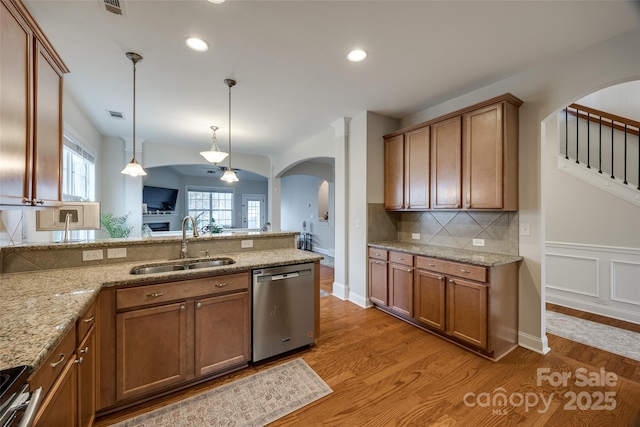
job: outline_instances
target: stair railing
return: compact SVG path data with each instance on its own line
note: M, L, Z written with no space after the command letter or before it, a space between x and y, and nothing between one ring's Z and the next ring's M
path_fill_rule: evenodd
M629 148L628 135L634 135L637 137L640 135L640 122L577 104L572 104L564 109L565 117L565 159L569 160L569 137L570 133L569 124L569 115L576 117L575 133L576 147L575 163L580 164L579 153L581 143L579 129L583 119L587 124L586 148L587 154L586 168L591 169L591 123L597 123L599 132L598 141L598 173L603 174L602 154L603 150L603 126L611 128L611 141L610 154L611 152L610 178L614 180L616 179L614 168L615 132L617 130L621 132L624 138L623 149L624 150L623 157L623 177L617 177L626 185L628 185L628 154ZM638 184L637 189L640 190L640 147L638 147L638 162L636 169ZM636 137L636 144L638 140Z

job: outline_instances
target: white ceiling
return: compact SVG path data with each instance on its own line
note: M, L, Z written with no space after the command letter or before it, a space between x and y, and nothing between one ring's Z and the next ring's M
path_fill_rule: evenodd
M330 123L343 116L351 117L365 110L400 118L536 66L539 62L585 47L636 28L640 21L638 2L619 1L302 1L252 1L230 0L218 5L202 0L121 0L126 15L120 17L103 10L100 0L24 0L26 4L72 72L65 77L66 92L74 98L103 136L130 137L132 133L132 64L124 54L130 50L145 57L137 66L137 138L158 143L177 144L199 150L210 146L210 125L219 125L218 138L223 151L227 146L228 116L228 89L222 80L233 77L238 83L232 90L232 140L234 152L273 155L328 129ZM206 53L191 52L184 44L185 39L196 34L211 43ZM355 46L368 50L370 58L357 64L346 61L346 55ZM127 120L114 120L107 115L107 109L123 112Z

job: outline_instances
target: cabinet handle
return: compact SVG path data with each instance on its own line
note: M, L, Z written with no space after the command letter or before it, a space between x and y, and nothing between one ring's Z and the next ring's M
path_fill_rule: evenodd
M185 305L181 305L180 307L180 311L184 311L186 310L186 306Z
M460 204L456 204L455 208L459 208L462 206Z
M153 298L162 296L165 294L162 292L159 292L155 293L147 294L148 297L153 297Z
M408 269L405 271L409 272L412 272L412 269Z
M463 269L460 269L461 274L462 273L469 274L471 273L471 271Z
M454 284L455 283L453 279L449 279L449 283L452 284Z
M437 266L435 265L437 264L429 263L428 266L433 267Z
M35 199L35 198L31 200L31 204L35 206L35 205L40 204L40 205L44 205L44 200L42 199Z
M93 321L94 321L95 317L95 315L94 315L89 318L82 320L86 323L89 323Z
M32 204L31 200L27 198L23 198L22 200L22 204L26 204L30 205Z
M76 360L73 363L75 364L79 364L80 366L83 362L83 357L80 357L80 358Z
M51 363L51 367L54 368L55 368L63 362L65 358L65 354L60 354L60 358L57 362Z
M80 353L83 354L88 354L89 352L89 348L88 346L84 349L80 350Z
M375 264L382 265L386 264L384 263L379 261L375 261Z
M221 288L222 288L228 285L228 283L219 283L215 285L216 287Z
M197 309L198 307L198 309L202 307L202 303L201 302L197 302L196 307Z
M397 257L398 260L403 261L404 261L404 258L400 257Z
M380 256L380 253L375 253L376 256Z
M442 275L441 277L440 275L438 278L438 281L442 281L443 279Z

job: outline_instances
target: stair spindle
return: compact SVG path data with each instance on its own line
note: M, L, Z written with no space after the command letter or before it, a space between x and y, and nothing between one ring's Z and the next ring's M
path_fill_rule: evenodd
M580 120L579 111L581 110L576 109L576 159L575 163L579 164L579 118Z
M598 173L602 174L602 116L599 116L599 169Z
M587 116L587 168L591 170L590 161L590 114L588 111Z
M614 131L615 125L614 127L614 122L612 119L611 124L611 178L615 180L614 171Z
M627 179L627 125L625 122L624 129L624 179L623 183L626 185L628 184Z
M570 107L566 107L565 110L565 159L569 159L568 154L568 108Z

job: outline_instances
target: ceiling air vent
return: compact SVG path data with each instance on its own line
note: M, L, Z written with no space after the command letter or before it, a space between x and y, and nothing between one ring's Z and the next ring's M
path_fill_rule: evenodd
M105 8L107 11L117 15L123 15L123 9L119 0L100 0L103 4Z
M112 118L121 120L125 120L124 114L121 112L107 110L108 115Z

